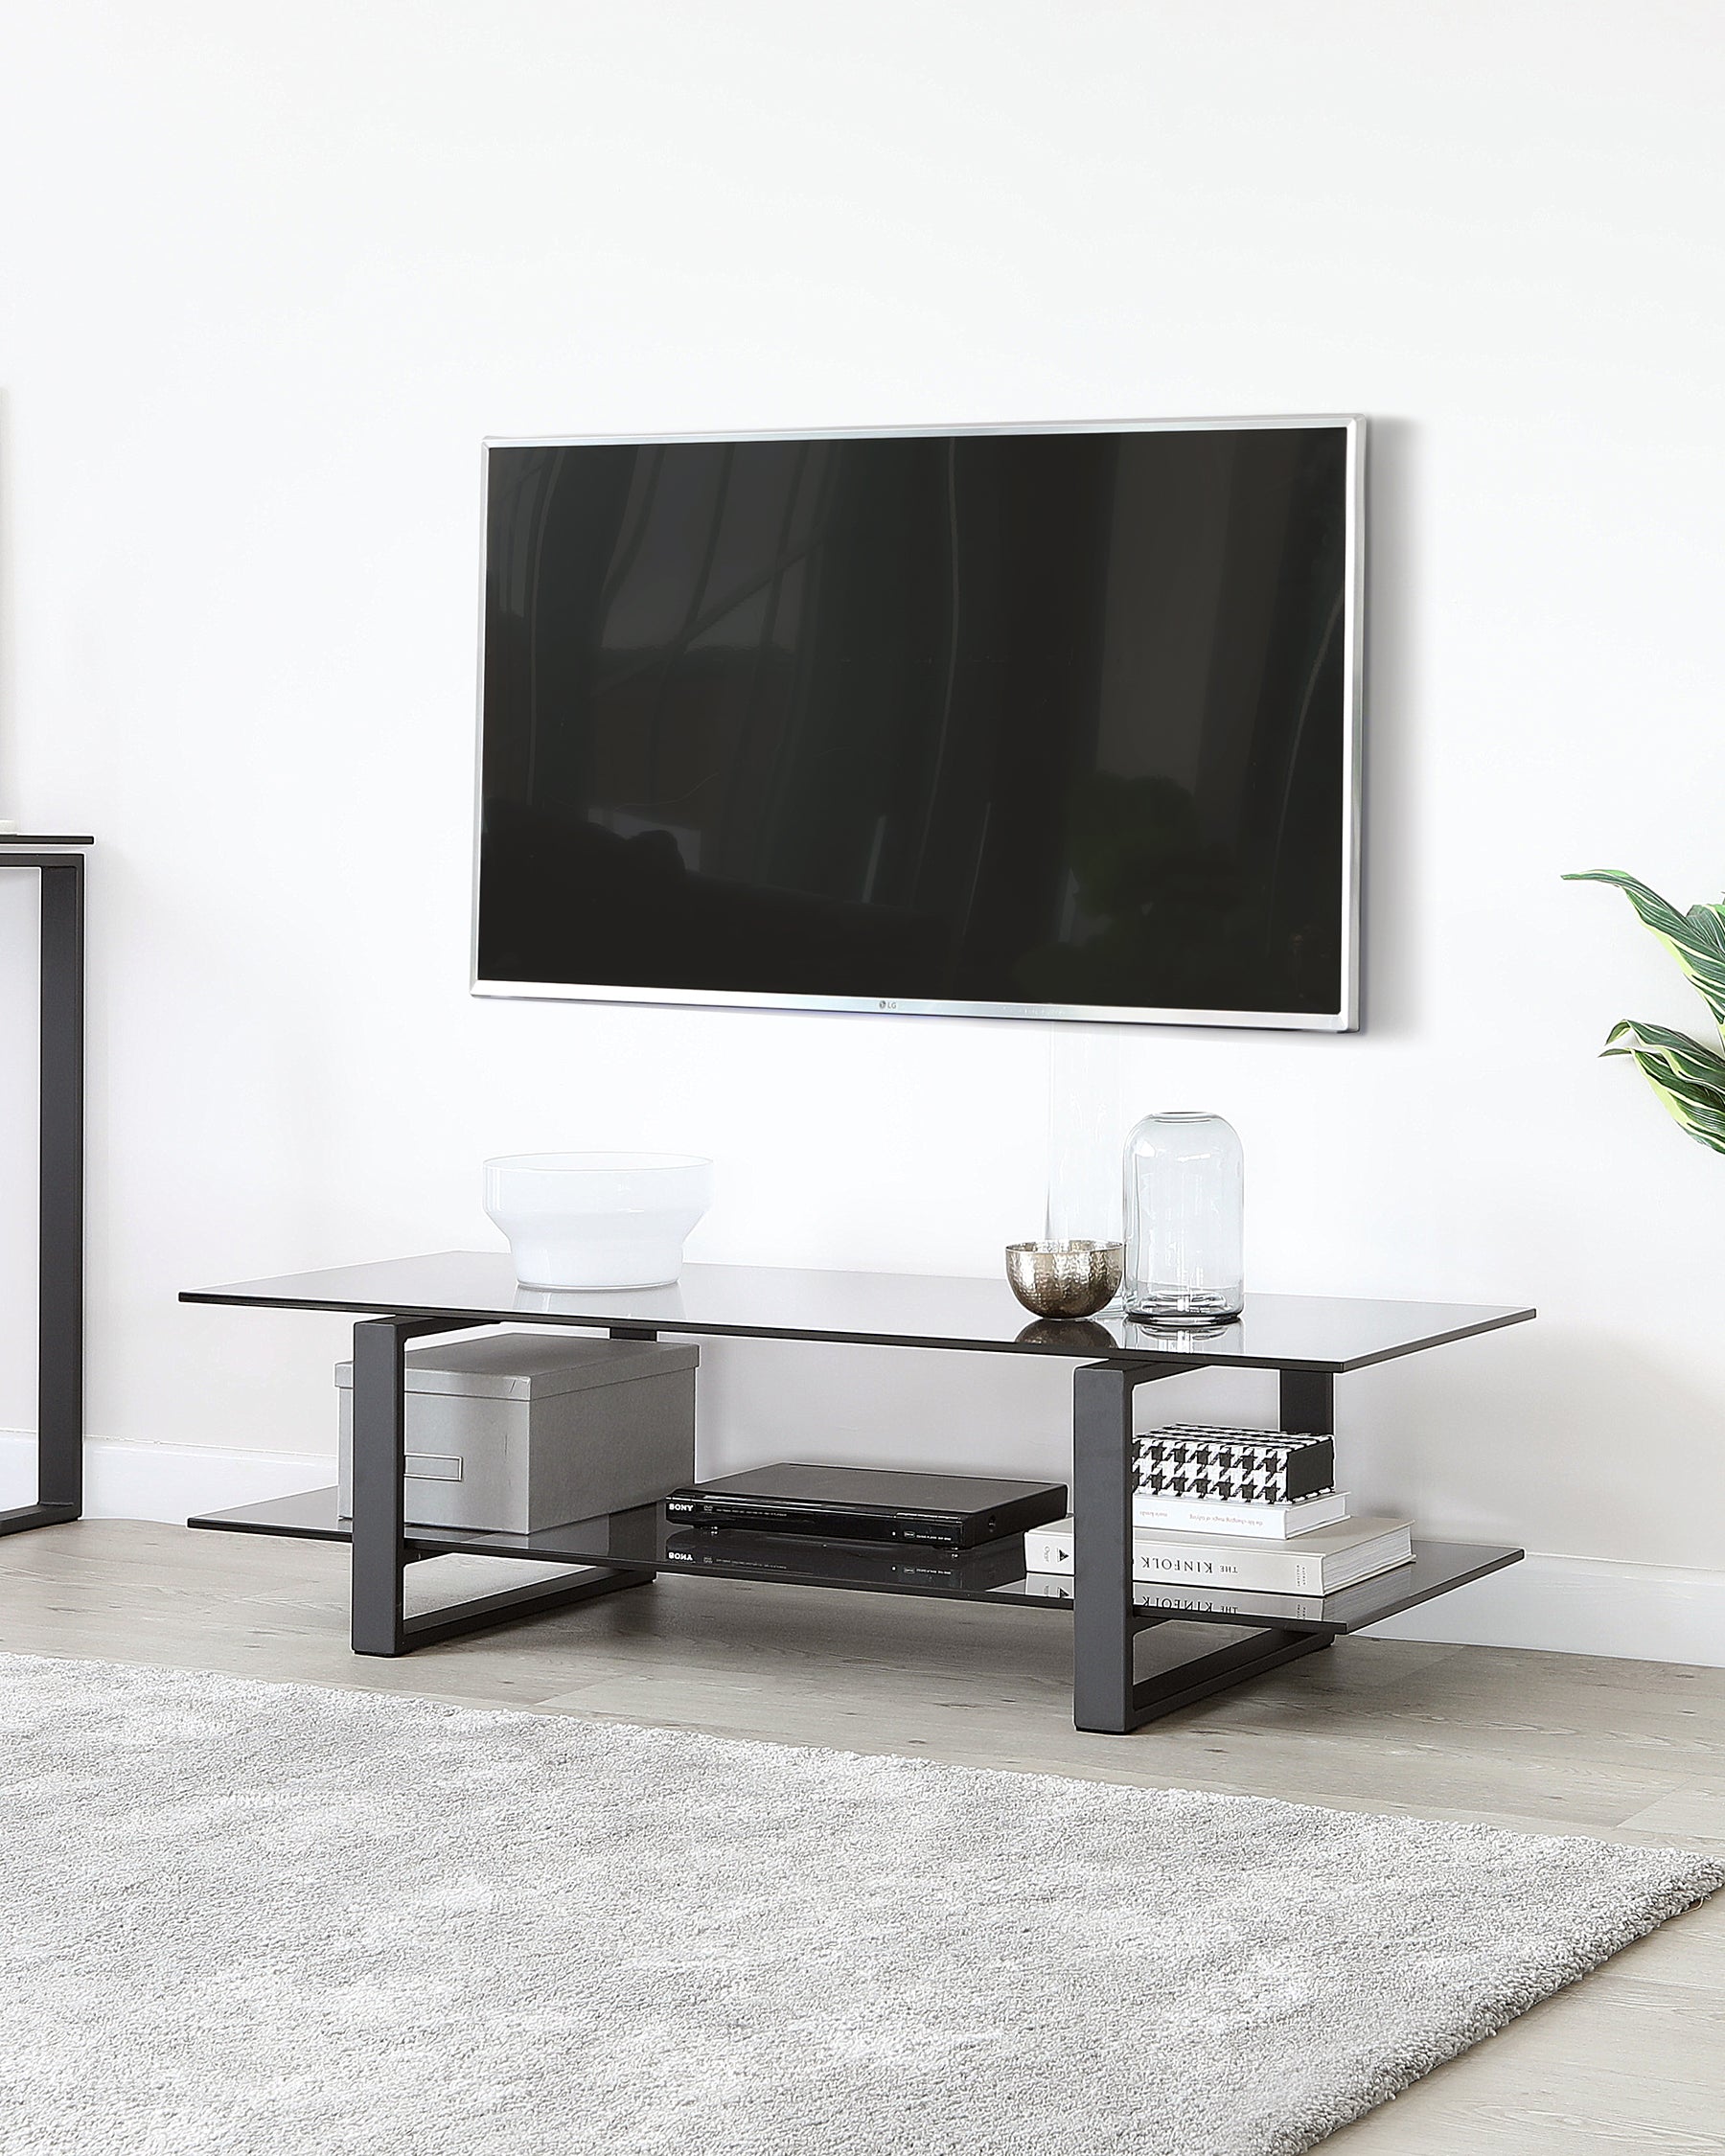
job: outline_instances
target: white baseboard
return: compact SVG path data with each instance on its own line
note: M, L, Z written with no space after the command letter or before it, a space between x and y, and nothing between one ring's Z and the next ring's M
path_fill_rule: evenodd
M241 1452L213 1448L138 1444L90 1437L84 1445L84 1517L183 1523L191 1513L253 1503L335 1482L334 1456ZM31 1502L34 1497L35 1449L33 1435L0 1431L0 1507Z
M1725 1572L1530 1553L1525 1561L1370 1629L1370 1636L1445 1642L1499 1645L1617 1658L1725 1667Z
M1484 1644L1725 1667L1725 1573L1536 1554L1519 1564L1375 1628L1371 1636L1442 1642ZM210 1448L139 1445L97 1438L86 1441L86 1517L183 1522L190 1513L256 1502L334 1482L335 1468L333 1456L250 1453ZM0 1431L0 1506L28 1502L34 1496L34 1444L26 1434Z

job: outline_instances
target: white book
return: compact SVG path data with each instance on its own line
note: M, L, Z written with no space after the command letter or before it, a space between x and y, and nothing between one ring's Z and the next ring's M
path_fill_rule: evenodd
M1322 1595L1412 1561L1411 1522L1377 1517L1346 1522L1276 1544L1162 1531L1135 1530L1133 1537L1133 1576L1136 1581L1164 1582L1250 1592ZM1026 1571L1031 1573L1070 1574L1073 1569L1073 1521L1069 1517L1024 1535Z
M1164 1583L1150 1587L1140 1584L1135 1592L1135 1604L1141 1610L1155 1610L1176 1615L1183 1610L1201 1612L1208 1617L1237 1612L1244 1622L1262 1624L1266 1615L1262 1595L1244 1589L1230 1593ZM1073 1598L1073 1576L1070 1571L1062 1574L1029 1573L1021 1584L1024 1596L1042 1599L1070 1609ZM1277 1620L1323 1619L1327 1604L1322 1596L1277 1595L1275 1615Z
M1140 1492L1131 1501L1135 1528L1281 1542L1347 1520L1347 1494L1334 1491L1291 1502L1276 1503L1156 1495Z

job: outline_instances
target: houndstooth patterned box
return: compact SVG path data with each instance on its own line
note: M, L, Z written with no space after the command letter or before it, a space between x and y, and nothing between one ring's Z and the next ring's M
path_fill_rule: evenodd
M1287 1503L1332 1490L1335 1478L1332 1437L1296 1434L1240 1427L1175 1424L1145 1433L1135 1440L1135 1488L1156 1495L1269 1504Z

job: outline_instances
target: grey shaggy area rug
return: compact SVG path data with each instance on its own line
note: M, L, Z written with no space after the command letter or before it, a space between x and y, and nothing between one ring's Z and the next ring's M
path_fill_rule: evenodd
M0 1656L1 2076L0 2151L18 2156L539 2156L708 2150L740 2156L1287 2156L1363 2113L1725 1882L1725 1867L1679 1852L691 1736L678 1732L98 1663Z

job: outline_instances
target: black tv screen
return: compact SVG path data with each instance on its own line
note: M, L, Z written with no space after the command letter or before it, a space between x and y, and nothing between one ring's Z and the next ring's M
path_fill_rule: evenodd
M1355 1024L1361 421L1337 419L1024 431L488 445L475 987L482 993L658 1001L1346 1028Z

